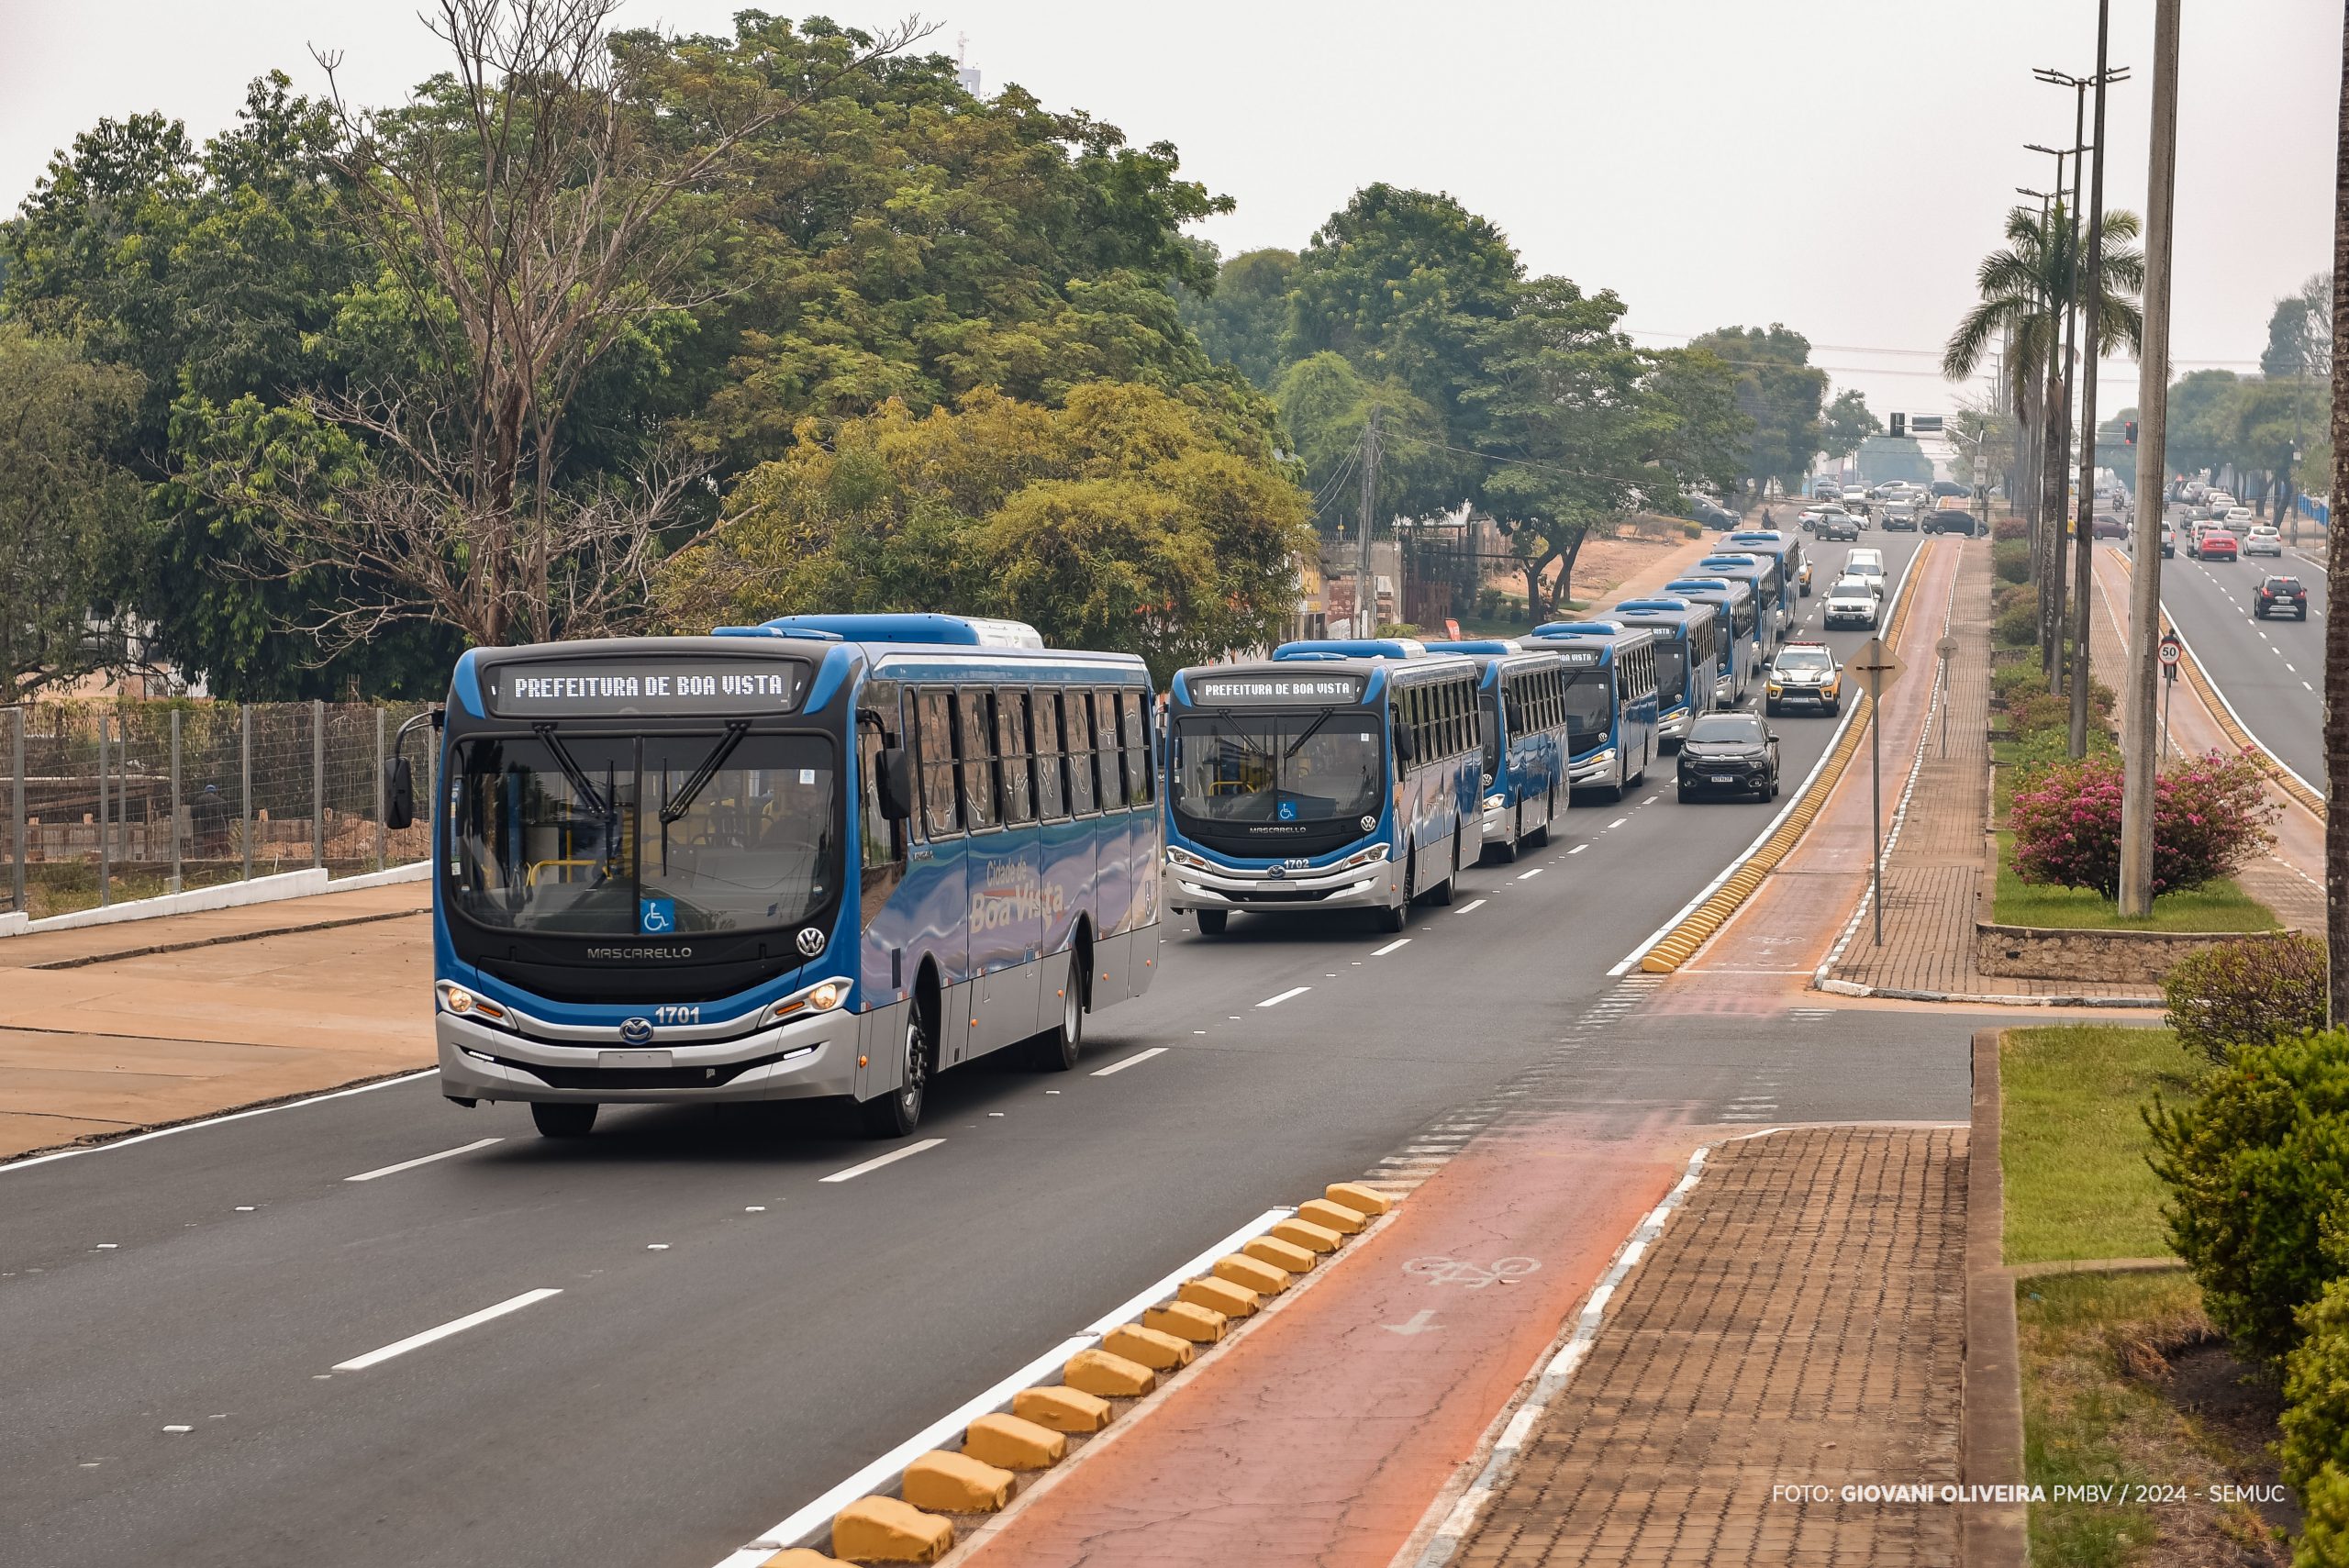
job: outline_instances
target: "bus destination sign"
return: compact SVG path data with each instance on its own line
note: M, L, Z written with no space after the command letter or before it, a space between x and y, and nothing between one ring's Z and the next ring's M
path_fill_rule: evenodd
M1563 662L1569 668L1591 668L1599 664L1603 656L1603 651L1596 648L1563 648L1554 651Z
M652 657L520 663L497 666L487 673L489 706L498 716L519 717L693 715L758 715L793 711L803 693L808 672L805 662L782 659L709 659Z
M1282 703L1351 704L1359 700L1363 684L1358 677L1327 675L1254 675L1199 678L1187 682L1190 701L1196 706L1223 706L1240 704L1277 704Z

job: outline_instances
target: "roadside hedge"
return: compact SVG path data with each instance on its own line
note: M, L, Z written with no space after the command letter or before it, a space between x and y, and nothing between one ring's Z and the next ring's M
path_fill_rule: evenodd
M2295 1547L2293 1568L2349 1568L2349 1461L2324 1465L2300 1492L2305 1530Z
M2286 1357L2284 1388L2287 1404L2281 1418L2280 1468L2287 1483L2305 1491L2326 1465L2349 1462L2349 1277L2335 1278L2298 1316L2302 1340ZM2334 1238L2336 1252L2342 1239Z
M2172 1107L2157 1097L2143 1113L2154 1147L2148 1162L2172 1192L2164 1211L2173 1246L2202 1287L2204 1309L2213 1324L2250 1353L2272 1362L2284 1358L2302 1339L2299 1313L2343 1272L2339 1238L2349 1237L2349 1031L2333 1029L2270 1046L2241 1049L2191 1105Z
M2326 1019L2327 964L2323 943L2309 936L2294 934L2221 942L2182 960L2171 968L2163 984L2168 1023L2185 1048L2223 1066L2240 1048L2270 1046L2321 1028Z
M2029 545L2021 540L2001 540L1993 544L1992 550L1993 570L1998 579L2009 584L2024 584L2030 580L2032 562Z

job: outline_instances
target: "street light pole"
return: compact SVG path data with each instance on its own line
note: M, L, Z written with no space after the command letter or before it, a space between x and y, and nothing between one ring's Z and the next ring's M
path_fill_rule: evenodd
M2181 0L2156 0L2148 200L2146 208L2136 485L2138 503L2133 527L2128 673L2121 723L2124 771L2119 912L2126 918L2151 915L2156 762L2154 751L2155 674L2162 568L2160 537L2166 508L2165 437ZM2162 755L2166 757L2168 739L2166 695L2162 705Z
M2073 658L2070 686L2069 756L2075 761L2085 757L2089 707L2091 622L2090 595L2093 558L2098 389L2102 303L2101 245L2107 87L2128 74L2108 69L2110 0L2099 0L2097 72L2094 84L2094 137L2088 206L2085 211L2086 250L2081 287L2081 456L2075 550L2076 574L2073 597Z
M2074 145L2065 150L2030 143L2026 149L2054 156L2057 165L2055 204L2043 230L2042 244L2060 264L2060 274L2049 278L2051 312L2044 428L2046 434L2038 482L2042 493L2040 540L2033 555L2039 587L2043 673L2052 691L2060 687L2063 593L2062 534L2069 450L2069 365L2076 282L2076 216L2065 195L2065 175L2066 161L2076 161L2087 150L2076 138ZM2060 245L2054 238L2053 216L2065 217L2065 237Z

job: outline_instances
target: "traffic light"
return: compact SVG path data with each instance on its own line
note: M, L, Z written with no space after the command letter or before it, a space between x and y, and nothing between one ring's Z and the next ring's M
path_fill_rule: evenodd
M1906 436L1907 415L1902 412L1892 412L1889 416L1889 433L1892 438L1900 439Z
M2136 421L2131 420L2124 423L2124 443L2132 446L2138 443L2138 426Z

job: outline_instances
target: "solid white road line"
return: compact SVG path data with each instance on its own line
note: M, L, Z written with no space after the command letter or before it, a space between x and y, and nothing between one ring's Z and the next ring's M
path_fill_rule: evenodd
M1164 1053L1167 1048L1149 1048L1113 1062L1092 1073L1092 1076L1108 1076Z
M1400 938L1374 951L1370 956L1375 957L1390 955L1408 944L1412 939L1407 938Z
M503 1137L488 1137L464 1145L385 1166L344 1178L349 1183L366 1182L442 1160L468 1153L503 1141Z
M1308 986L1297 986L1255 1004L1258 1008L1269 1008L1305 994L1312 988Z
M86 1147L65 1150L0 1164L0 1174L92 1153L113 1151L185 1132L415 1082L419 1079L438 1075L440 1070L436 1067L291 1101L205 1118Z
M364 1370L429 1343L441 1340L562 1293L557 1288L538 1288L518 1295L499 1303L390 1344L332 1367L331 1372L341 1373Z
M1487 901L1483 898L1477 898L1460 907L1453 912L1457 914L1464 914L1475 910L1484 906Z
M842 1183L942 1144L944 1139L933 1138L919 1140L819 1179L821 1183L829 1184Z

